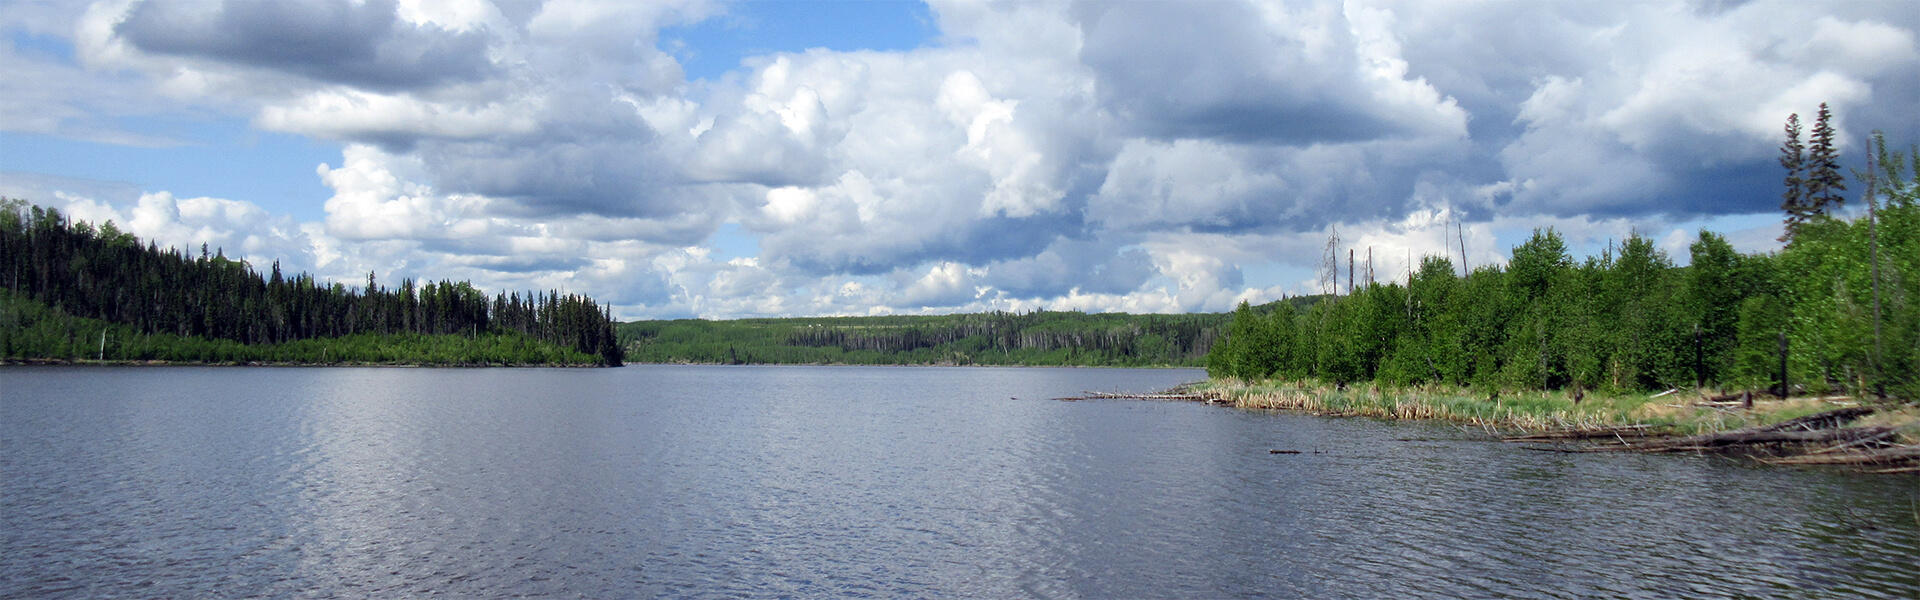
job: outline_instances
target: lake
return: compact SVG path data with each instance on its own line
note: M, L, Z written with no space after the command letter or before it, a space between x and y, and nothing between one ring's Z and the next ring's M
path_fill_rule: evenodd
M612 369L18 367L0 367L0 598L308 597L1087 597L1920 598L1920 478L1764 467L1708 456L1535 453L1453 425L1325 418L1174 402L1054 400L1086 391L1152 391L1205 377L1196 370L981 368L636 366Z

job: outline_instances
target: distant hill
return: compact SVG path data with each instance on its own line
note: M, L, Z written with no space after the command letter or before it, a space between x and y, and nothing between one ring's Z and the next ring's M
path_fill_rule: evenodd
M616 326L629 361L659 363L758 364L971 365L1076 366L1204 366L1206 356L1233 315L1226 313L1151 315L1041 311L1028 313L995 312L951 315L753 319L718 321L696 320L635 321ZM1297 311L1318 297L1291 298L1283 304ZM1255 308L1266 314L1284 305L1277 301Z

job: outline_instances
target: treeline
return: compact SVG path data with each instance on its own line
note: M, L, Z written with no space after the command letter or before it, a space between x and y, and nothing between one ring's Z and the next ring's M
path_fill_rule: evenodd
M0 361L104 361L225 364L258 363L342 365L511 366L529 365L602 366L604 358L516 333L496 332L473 335L377 334L366 333L332 338L314 338L267 344L246 344L226 339L182 336L163 332L143 332L131 326L70 315L0 288Z
M1200 366L1227 318L1226 314L1154 315L1100 314L1043 311L1026 313L999 312L955 315L766 319L727 321L678 320L623 323L621 333L630 340L629 355L635 361L735 364L956 364L961 365Z
M1317 379L1334 383L1447 384L1496 393L1501 389L1654 390L1693 386L1730 390L1772 390L1920 399L1920 206L1920 154L1887 153L1883 140L1875 143L1874 174L1859 173L1885 202L1851 218L1835 218L1827 209L1840 207L1829 179L1810 202L1806 185L1790 189L1785 204L1792 217L1787 244L1779 253L1738 254L1723 237L1703 231L1689 249L1690 266L1679 267L1649 239L1635 235L1599 255L1575 262L1557 231L1539 231L1515 249L1506 267L1481 266L1462 278L1447 258L1427 257L1405 283L1367 284L1349 295L1266 315L1242 305L1206 365L1215 377Z
M381 287L371 273L364 288L321 282L305 272L286 276L276 261L264 277L248 264L202 247L197 257L142 241L107 222L99 226L70 220L55 209L33 206L22 200L0 198L0 286L67 315L125 324L140 333L223 340L252 345L363 335L520 335L597 357L602 364L621 365L623 355L609 311L584 296L554 292L488 296L465 282L418 283L404 279L399 287Z

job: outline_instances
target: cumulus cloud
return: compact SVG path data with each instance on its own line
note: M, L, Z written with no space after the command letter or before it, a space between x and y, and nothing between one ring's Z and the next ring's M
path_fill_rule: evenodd
M1771 211L1777 202L1774 150L1784 116L1831 103L1849 153L1870 129L1920 139L1919 15L1901 2L1442 3L1400 0L1207 2L929 2L939 36L909 51L772 51L721 77L691 81L658 42L661 27L696 23L739 7L717 2L476 1L210 2L108 0L80 9L0 10L17 27L67 36L76 48L71 62L5 47L7 72L57 84L0 97L0 128L117 143L168 143L113 128L114 119L147 111L201 110L247 119L254 127L341 142L342 157L313 171L333 192L321 221L297 224L240 200L179 199L36 180L35 187L61 186L75 210L129 220L167 240L212 240L242 252L282 251L325 273L469 278L488 286L570 289L606 297L626 316L731 316L1038 309L1161 311L1228 310L1233 304L1313 291L1325 239L1337 228L1346 249L1374 249L1377 279L1431 253L1492 265L1531 227L1554 226L1583 247L1637 230L1679 247L1700 220ZM722 259L707 243L728 222L759 251ZM1735 236L1758 250L1770 234L1755 224Z

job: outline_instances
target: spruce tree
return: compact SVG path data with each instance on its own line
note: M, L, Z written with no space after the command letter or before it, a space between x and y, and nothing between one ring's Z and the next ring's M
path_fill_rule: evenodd
M1837 193L1847 189L1838 162L1838 151L1834 144L1835 131L1830 122L1831 112L1826 103L1822 103L1813 130L1805 170L1805 202L1812 215L1825 215L1830 211L1839 209L1844 203L1844 198Z
M1805 184L1806 157L1805 148L1800 139L1802 128L1796 112L1789 116L1785 126L1786 140L1781 149L1781 157L1777 160L1787 172L1784 182L1786 189L1782 199L1781 209L1786 213L1786 228L1780 241L1788 241L1800 224L1808 219Z

